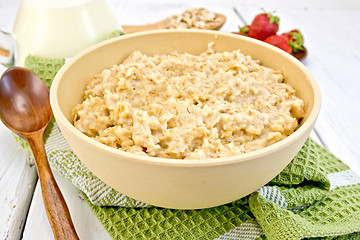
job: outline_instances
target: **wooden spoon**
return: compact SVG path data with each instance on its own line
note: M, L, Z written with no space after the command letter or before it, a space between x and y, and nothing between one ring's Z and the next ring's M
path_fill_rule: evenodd
M44 205L55 239L67 240L72 239L79 239L76 232L73 224L65 201L59 189L53 176L47 159L43 141L43 133L51 118L52 114L49 99L49 90L45 84L39 77L29 70L21 67L13 67L5 71L0 80L0 118L7 127L27 140L32 150L34 156L41 187Z
M143 25L133 25L135 26L128 25L122 26L123 29L125 33L132 33L137 32L150 30L165 29L166 27L166 25L167 19L164 19L160 21L155 23ZM226 20L226 18L225 16L221 14L215 13L215 19L216 19L215 23L210 25L206 28L204 29L211 30L218 30L222 27Z

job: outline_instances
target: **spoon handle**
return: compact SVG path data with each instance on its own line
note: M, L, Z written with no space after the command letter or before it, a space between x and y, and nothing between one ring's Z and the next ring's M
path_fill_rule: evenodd
M42 192L43 200L45 208L54 236L56 240L78 240L79 238L76 232L67 206L63 196L59 188L51 171L47 158L43 141L43 130L32 133L28 136L24 136L27 140L33 152L36 164Z
M138 25L123 25L122 27L125 33L132 33L144 31L160 29L162 28L162 25L158 23L153 23L155 24Z

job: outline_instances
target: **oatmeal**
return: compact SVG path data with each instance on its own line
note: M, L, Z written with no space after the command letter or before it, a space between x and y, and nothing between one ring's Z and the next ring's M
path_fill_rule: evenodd
M220 23L220 19L216 17L216 14L209 11L203 8L191 8L181 13L183 14L175 15L166 19L165 20L165 28L168 29L205 29L215 24L216 24Z
M295 90L284 82L284 78L281 72L260 65L258 61L242 54L240 50L218 53L210 49L197 56L185 53L175 53L168 55L158 55L148 56L138 51L134 52L120 64L104 70L93 78L86 88L83 102L73 109L74 126L83 133L106 145L128 152L166 158L185 159L216 158L240 154L264 148L285 138L294 132L298 126L298 120L304 116L304 102L295 95Z

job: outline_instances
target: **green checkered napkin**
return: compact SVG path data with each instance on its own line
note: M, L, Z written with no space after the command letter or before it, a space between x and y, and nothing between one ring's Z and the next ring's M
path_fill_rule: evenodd
M47 130L44 138L47 152L51 167L75 185L83 194L90 207L103 224L113 239L225 239L229 240L242 239L301 239L305 238L334 239L360 239L360 192L360 178L347 166L325 149L311 139L307 141L298 154L284 170L268 184L248 196L231 203L216 207L199 210L177 210L154 207L130 198L116 191L102 182L86 168L74 154L64 139L54 119ZM25 66L35 72L49 85L56 73L65 62L60 59L46 59L30 56L26 60ZM21 138L15 137L24 148L30 150Z

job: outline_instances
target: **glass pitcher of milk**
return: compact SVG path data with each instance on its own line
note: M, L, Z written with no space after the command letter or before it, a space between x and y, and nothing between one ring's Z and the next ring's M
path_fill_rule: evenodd
M16 42L16 65L23 66L25 58L30 54L43 57L54 58L66 58L71 57L80 51L104 39L113 31L121 28L116 18L104 0L22 0L13 27L13 32Z

